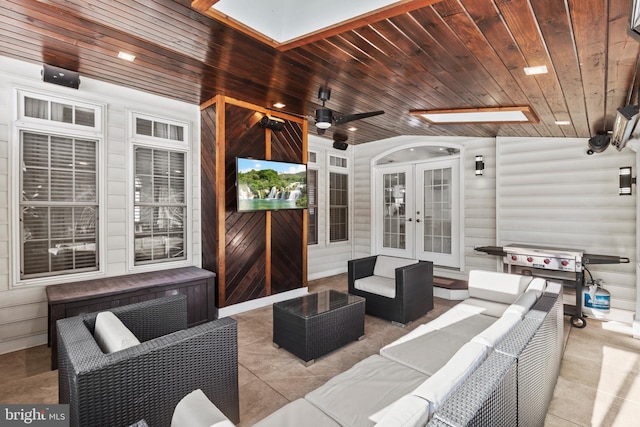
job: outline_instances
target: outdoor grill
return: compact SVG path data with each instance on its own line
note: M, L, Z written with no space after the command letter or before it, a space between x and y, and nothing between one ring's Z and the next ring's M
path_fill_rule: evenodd
M506 272L541 277L562 282L564 287L575 289L575 304L564 304L564 313L571 316L571 322L574 327L582 328L587 325L582 311L583 307L582 291L584 286L584 271L586 266L590 264L610 264L629 263L629 258L608 255L588 254L579 249L552 247L513 243L502 247L494 246L478 247L474 250L489 254L503 257L504 268Z

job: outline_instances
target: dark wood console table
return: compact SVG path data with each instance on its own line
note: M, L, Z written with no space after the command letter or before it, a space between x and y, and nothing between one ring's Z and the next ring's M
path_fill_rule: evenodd
M217 319L217 310L215 303L215 273L195 267L184 267L174 269L117 276L98 279L46 286L46 291L48 302L48 339L51 349L51 369L57 369L57 350L56 321L63 318L75 316L79 314L106 310L110 308L179 293L186 294L188 311L187 315L189 327Z

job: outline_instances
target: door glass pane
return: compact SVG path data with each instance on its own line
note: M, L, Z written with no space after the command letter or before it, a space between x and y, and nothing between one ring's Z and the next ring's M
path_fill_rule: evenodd
M383 228L383 247L387 248L402 249L406 249L406 233L405 226L406 204L406 173L391 173L389 174L383 174L383 211L384 215Z
M423 239L425 251L446 254L452 254L452 190L451 186L452 182L452 172L451 168L429 170L424 172L424 204L423 208L424 212L424 230Z

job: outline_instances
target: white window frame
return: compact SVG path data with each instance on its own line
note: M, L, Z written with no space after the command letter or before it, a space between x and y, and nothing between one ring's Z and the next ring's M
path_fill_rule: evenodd
M128 243L127 268L129 272L136 272L153 271L194 265L192 261L193 253L192 239L193 223L192 171L193 165L192 161L191 138L192 127L190 123L144 113L133 111L128 111L129 159L129 178L127 188L127 227ZM162 260L136 265L135 258L135 229L134 220L135 210L134 206L135 188L135 147L140 147L185 153L185 172L184 176L185 186L186 218L184 225L185 240L184 245L185 257L178 260ZM174 140L136 134L136 118L141 118L184 127L183 141Z
M11 257L10 276L10 288L18 288L30 286L40 286L96 278L104 275L105 258L104 251L105 239L104 166L104 126L106 111L106 104L90 102L77 98L62 96L55 94L35 91L24 88L14 87L12 91L13 120L11 128L9 177L10 199L10 238L12 253L21 255ZM93 139L97 141L97 158L96 162L98 215L97 220L96 250L98 251L98 265L96 270L65 273L26 279L21 278L22 249L20 219L20 201L21 173L20 154L21 132L34 132L58 135L64 137ZM25 116L24 113L25 97L31 97L52 102L62 103L95 110L95 123L93 127L72 124Z
M350 245L352 238L352 224L351 217L353 209L352 203L353 197L353 175L350 166L350 159L343 155L339 155L335 152L331 151L327 151L326 156L326 170L325 179L326 183L325 188L325 206L325 242L326 246L345 245ZM348 194L347 201L347 239L333 242L331 240L330 231L331 225L330 206L330 193L331 189L330 176L331 172L347 175L348 182L347 187ZM331 165L331 156L345 160L345 167Z

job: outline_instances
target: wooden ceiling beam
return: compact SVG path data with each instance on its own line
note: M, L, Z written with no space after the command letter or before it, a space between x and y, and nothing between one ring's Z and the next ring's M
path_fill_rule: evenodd
M196 10L203 13L210 9L213 5L217 3L219 0L193 0L191 3L191 7Z

